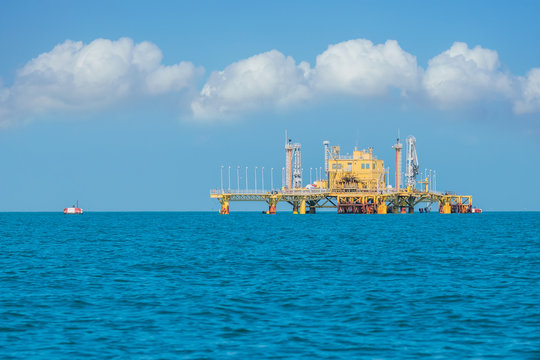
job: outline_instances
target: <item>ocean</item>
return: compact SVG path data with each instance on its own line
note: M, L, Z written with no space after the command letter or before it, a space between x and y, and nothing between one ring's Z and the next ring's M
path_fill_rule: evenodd
M540 359L540 212L490 212L479 214L338 215L334 213L303 215L238 212L223 216L206 212L134 213L86 213L82 215L64 215L60 213L0 213L0 358L5 359L349 359Z

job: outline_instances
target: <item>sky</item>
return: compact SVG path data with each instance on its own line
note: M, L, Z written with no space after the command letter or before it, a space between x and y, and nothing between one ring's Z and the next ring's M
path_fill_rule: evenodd
M401 137L415 136L420 168L437 172L437 189L472 196L474 205L490 211L540 211L540 80L540 3L533 1L464 1L442 2L407 1L263 2L234 1L88 2L25 0L0 4L0 192L0 211L60 211L77 201L87 211L217 211L219 204L208 197L211 189L223 187L246 188L246 166L248 188L279 187L284 159L285 130L293 141L301 143L305 185L309 182L309 170L324 166L323 140L341 146L342 154L369 147L390 169L390 181L393 185L395 167L392 146L399 130ZM233 203L230 210L264 210L264 204Z

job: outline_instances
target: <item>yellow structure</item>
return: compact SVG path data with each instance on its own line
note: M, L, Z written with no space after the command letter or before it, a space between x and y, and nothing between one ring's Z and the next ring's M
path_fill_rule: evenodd
M355 148L352 155L341 156L339 146L332 146L330 152L328 163L328 169L329 187L330 191L378 191L385 188L385 176L384 161L376 158L373 154L373 148L369 147L368 151L364 150L360 151Z
M329 143L325 140L325 168L327 179L320 179L305 187L295 187L292 183L293 173L292 152L297 144L286 146L286 162L288 169L282 190L256 191L249 191L246 184L246 191L218 190L213 190L210 195L221 204L220 214L229 214L229 205L231 201L253 201L266 202L268 206L267 214L276 214L277 203L290 203L294 214L315 214L317 209L335 208L338 214L412 214L421 202L427 206L418 208L420 212L429 212L431 205L438 204L438 210L440 214L469 213L473 212L471 195L458 195L449 192L441 193L430 189L428 177L416 182L424 186L417 188L409 183L406 188L396 187L386 187L386 173L383 160L377 159L373 154L373 148L361 151L355 148L352 155L341 155L339 146L328 147ZM400 158L401 145L398 140L394 148L396 152L396 163L401 166ZM396 173L396 184L400 184L399 169Z

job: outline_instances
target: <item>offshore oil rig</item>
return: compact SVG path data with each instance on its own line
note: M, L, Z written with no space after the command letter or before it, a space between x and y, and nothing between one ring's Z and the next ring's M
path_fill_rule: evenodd
M257 168L255 168L255 190L248 189L246 166L246 189L240 189L239 176L240 167L237 168L237 190L230 189L230 165L229 169L229 189L223 189L223 165L221 169L221 188L210 191L211 198L217 199L221 205L220 214L229 214L231 201L264 201L268 207L267 214L276 214L276 207L279 202L290 203L294 214L316 213L316 208L336 208L338 214L365 214L414 213L415 206L421 203L427 206L418 208L420 212L429 212L433 204L438 204L439 214L482 212L472 207L472 197L468 195L458 195L448 192L438 192L430 182L434 183L436 178L425 174L421 181L416 179L420 172L416 147L416 140L412 135L406 138L405 184L402 180L402 146L399 136L393 147L395 154L395 188L388 184L389 167L385 169L383 161L374 156L372 146L366 150L359 150L355 148L352 155L342 155L339 146L330 146L329 141L324 141L324 176L321 167L317 180L304 187L302 183L301 144L293 143L286 135L285 148L285 166L282 170L282 187L274 190L272 169L271 190L264 190L264 168L262 168L262 188L257 192Z

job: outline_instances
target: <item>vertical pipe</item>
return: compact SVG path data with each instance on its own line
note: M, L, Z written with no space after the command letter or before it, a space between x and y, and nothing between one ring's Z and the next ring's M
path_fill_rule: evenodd
M246 194L248 191L248 165L247 167L246 165L245 174L246 180L245 178L246 184Z
M399 170L398 166L399 164L398 155L398 151L396 148L395 153L395 161L396 167L395 182L395 186L396 190L399 190Z
M273 182L273 170L275 169L271 168L271 191L275 190L274 189Z
M228 171L228 190L230 193L231 187L231 167L229 164Z
M239 177L239 173L240 165L238 165L237 168L237 185L238 193L240 192Z
M396 156L395 160L396 164L396 171L395 186L398 191L400 187L400 175L401 165L399 155L399 151L396 147L396 152L395 156Z
M262 182L261 189L262 187L261 191L264 192L264 165L261 170L261 180Z
M285 187L289 189L292 189L292 183L293 171L292 167L293 165L292 161L293 159L292 155L293 151L293 146L290 141L290 139L286 139L285 150L286 150L285 177Z
M396 170L395 181L396 189L398 192L401 186L401 172L402 168L401 161L401 153L402 145L399 141L399 130L398 132L398 136L396 144L392 147L394 148L396 153L395 156Z
M428 184L429 186L427 175L427 168L425 168L424 175L424 181L426 181L425 188L425 192L429 192L429 189Z
M255 166L254 171L254 178L255 194L257 191L257 168L259 167Z
M220 175L221 189L222 194L223 192L223 170L224 166L222 165L221 166L220 171Z
M289 189L292 189L292 151L293 150L289 151L289 172L287 182L288 180L288 185Z

